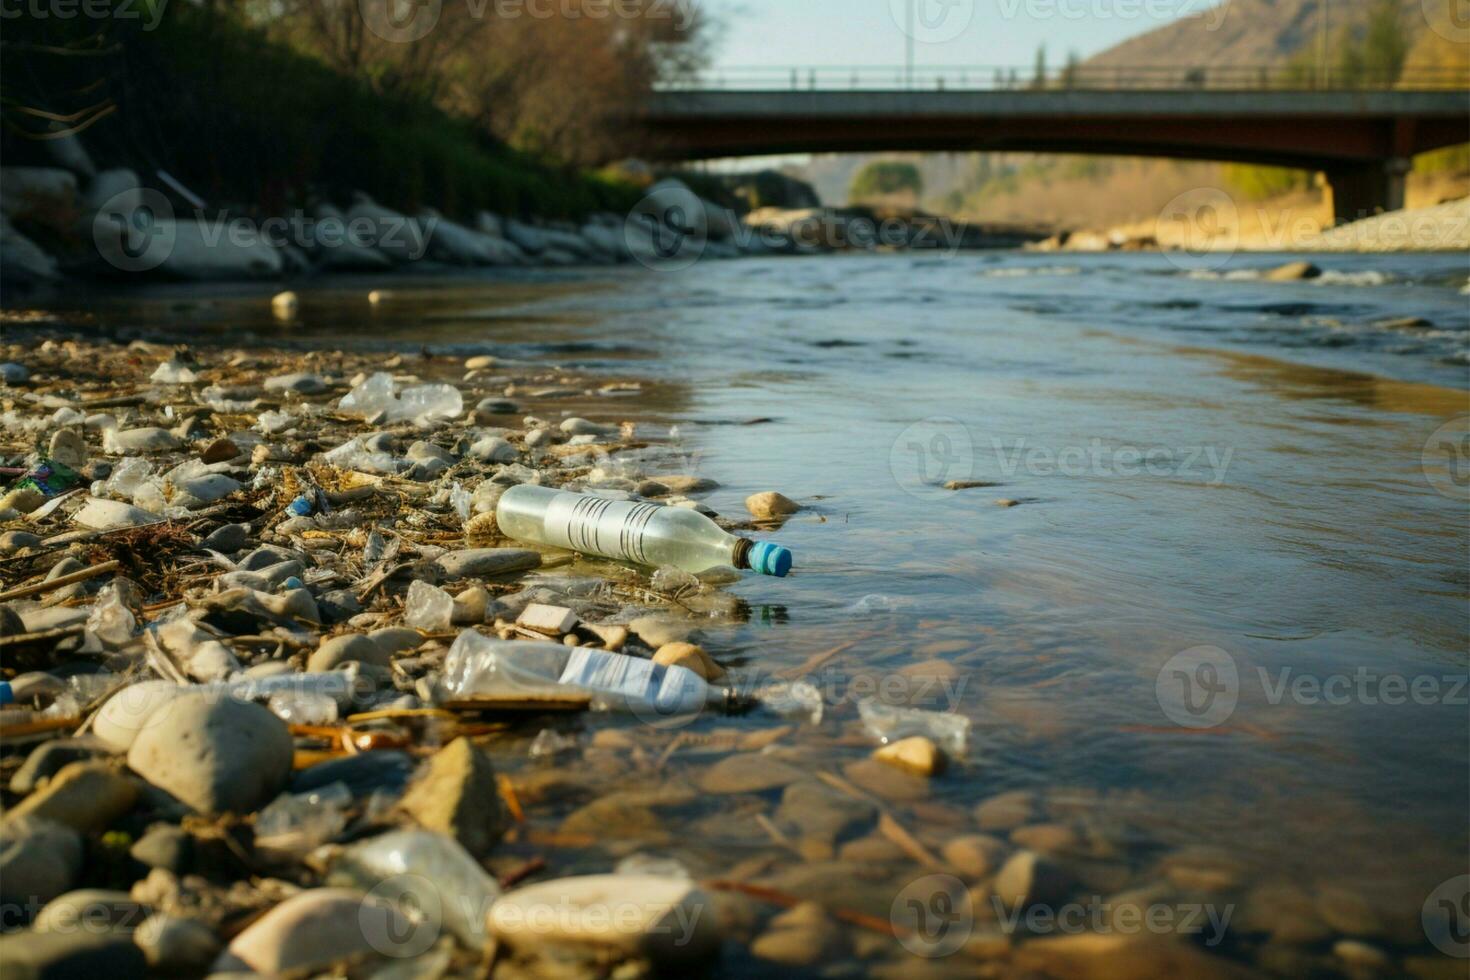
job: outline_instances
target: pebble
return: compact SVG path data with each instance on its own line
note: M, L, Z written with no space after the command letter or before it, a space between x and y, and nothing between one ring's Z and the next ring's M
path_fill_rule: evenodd
M59 430L53 434L49 442L48 455L51 459L76 471L82 470L87 460L86 446L80 434L74 429L68 428Z
M221 438L213 441L200 453L200 461L206 464L211 464L230 461L242 455L242 450L233 440L226 438Z
M73 520L82 527L97 530L107 530L155 523L163 519L158 515L122 502L98 498L90 498L82 508L74 515Z
M88 978L105 978L111 980L142 980L147 975L144 952L135 944L131 936L107 933L21 931L0 937L0 961L5 964L7 977L16 979L31 978L38 980L84 980Z
M755 939L751 946L751 952L758 958L789 967L808 967L841 958L845 953L843 933L820 905L814 902L803 902L772 919L768 930Z
M130 933L147 918L150 910L132 899L128 892L97 889L83 889L66 893L51 900L41 910L32 924L32 928L39 932L73 933L85 930L103 929Z
M1293 261L1267 271L1263 278L1268 281L1286 281L1316 279L1322 275L1322 270L1313 263L1305 261Z
M1073 828L1063 824L1050 823L1022 826L1011 831L1010 838L1011 842L1018 847L1050 853L1078 852L1083 848L1083 841Z
M697 645L685 642L675 642L660 646L653 657L654 663L666 666L680 666L692 670L707 682L714 683L725 677L725 670L711 658L705 650Z
M425 828L454 837L470 853L478 858L486 857L510 825L501 803L495 772L489 756L466 738L458 738L431 757L422 774L409 788L400 803L400 808Z
M297 372L271 377L265 380L263 387L268 391L282 391L305 395L321 394L329 390L326 381L319 375L308 372Z
M284 723L268 710L256 704L228 699L219 700L200 693L187 693L176 698L139 733L128 752L128 765L140 776L201 813L252 812L280 793L290 778L294 745Z
M516 619L516 624L523 628L554 637L570 632L577 622L577 614L572 610L565 607L547 605L533 602L524 607Z
M205 538L202 543L203 547L228 554L236 552L246 547L249 542L250 526L243 524L227 524L216 529Z
M676 475L671 474L657 476L657 481L667 488L670 493L681 494L702 493L711 491L718 488L719 484L712 479L687 475Z
M27 632L25 622L18 612L7 605L0 605L0 637L7 637L19 635Z
M519 456L518 450L505 439L498 437L487 437L476 442L469 448L469 454L472 458L485 463L507 463L516 461Z
M1332 954L1353 970L1371 973L1386 970L1390 964L1389 957L1383 950L1358 940L1343 939L1335 942L1332 948Z
M308 672L324 672L334 670L345 663L354 661L384 667L391 666L391 654L366 634L352 633L324 639L307 661Z
M270 977L287 973L313 971L349 957L385 952L392 947L379 948L385 940L414 936L414 927L393 907L372 903L361 892L338 888L315 888L297 894L280 903L236 936L213 966L215 972L253 971ZM365 915L365 904L383 918L382 928L364 929L364 921L375 921Z
M762 792L783 787L807 777L807 773L796 766L769 755L757 753L742 753L729 756L702 770L698 777L698 786L703 792L715 794L728 794Z
M843 767L843 775L855 785L885 800L910 803L928 799L932 794L932 787L927 779L885 762L870 757L850 762Z
M151 868L162 868L176 874L183 874L189 867L193 852L193 838L179 827L166 823L151 826L131 847L129 853L134 859Z
M945 768L946 760L942 752L932 740L922 736L911 736L881 747L873 753L874 758L914 774L927 777L938 774Z
M1036 905L1054 908L1066 900L1073 885L1073 879L1066 871L1048 858L1036 852L1023 850L1015 853L1008 859L997 874L993 883L995 896L1012 910L1023 911Z
M32 902L47 902L68 890L76 881L82 870L83 840L76 830L55 821L34 816L16 815L12 810L0 824L0 901L9 906L25 907Z
M12 362L0 363L0 381L7 385L20 385L26 383L30 377L30 372L25 366Z
M971 834L952 838L945 843L941 852L944 861L964 876L973 879L980 879L991 873L1007 850L1006 844L998 838L987 835Z
M138 789L134 781L109 764L102 762L75 762L64 767L41 788L9 810L6 816L7 820L23 817L37 817L55 822L84 833L101 832L131 809L138 796Z
M689 969L710 959L718 951L720 939L715 912L710 898L689 879L637 874L605 874L560 878L517 888L503 894L490 909L489 926L493 936L520 953L534 953L558 946L606 949L627 957L635 956L649 961L662 971Z
M1025 824L1032 819L1036 811L1036 803L1035 794L1026 790L1017 790L995 796L981 802L974 808L974 820L981 830L1010 830Z
M143 953L151 971L167 975L203 974L219 953L221 947L219 939L207 925L197 920L158 912L144 920L133 933L134 942Z
M564 433L570 435L592 435L596 436L616 434L619 430L617 426L602 425L580 417L572 417L561 421L560 430Z
M501 575L533 569L541 564L541 555L534 550L509 548L491 548L463 550L445 553L437 558L434 563L441 571L446 581L453 581L471 578L491 578Z
M106 747L98 740L85 737L59 739L44 743L31 752L9 782L10 792L23 796L37 789L68 764L76 762L93 760L106 753Z
M477 355L466 359L464 365L466 370L473 371L492 369L497 363L497 358L492 355Z
M271 306L273 314L280 319L289 320L295 316L299 308L299 297L292 291L284 291L274 295L271 300Z
M802 507L789 498L775 491L768 491L748 496L745 501L745 506L754 519L764 521L777 520L798 512Z
M877 807L872 803L854 798L818 781L804 780L787 785L782 795L781 803L775 815L777 822L796 828L803 836L830 843L867 828L877 816Z
M37 535L28 532L18 531L11 531L0 535L0 553L13 554L25 549L39 546L42 539Z

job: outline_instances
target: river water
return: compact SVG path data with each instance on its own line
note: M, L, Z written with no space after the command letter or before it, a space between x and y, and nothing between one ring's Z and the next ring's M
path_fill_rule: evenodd
M736 516L747 493L775 488L809 506L771 536L795 551L797 573L787 580L749 578L735 585L745 623L706 630L706 646L750 684L808 665L828 704L823 724L788 735L776 753L874 792L898 824L934 853L960 835L983 834L1053 852L1076 879L1068 901L1107 905L1124 892L1172 909L1229 910L1228 927L1144 931L1116 951L1081 948L1065 927L1033 922L1012 928L1014 959L974 951L929 959L936 972L1083 971L1091 956L1262 974L1463 975L1464 933L1444 932L1470 852L1470 710L1466 685L1470 576L1470 304L1465 256L1314 256L1327 275L1311 282L1263 282L1255 271L1295 257L1241 256L1204 273L1157 255L990 254L848 256L707 263L676 273L624 270L394 283L394 299L369 313L360 286L302 287L302 320L288 332L273 327L259 295L97 301L109 323L220 327L232 342L339 343L540 360L603 375L644 378L646 393L602 411L675 431L679 469L720 481L708 504ZM839 835L832 855L781 842L757 819L781 797L776 789L656 802L657 830L607 824L608 851L673 854L702 877L745 876L887 919L906 883L937 870ZM927 785L887 787L858 764L869 752L852 699L874 693L971 719L969 751ZM657 778L697 780L719 755L690 747L657 764L619 761L629 788ZM983 872L960 924L979 937L1007 927ZM852 928L835 958L893 967L898 957ZM763 730L770 718L704 718L686 731ZM1156 960L1177 941L1205 960ZM595 848L580 859L585 870L606 870L609 855ZM734 958L731 975L759 974L760 960ZM992 484L946 491L951 479Z

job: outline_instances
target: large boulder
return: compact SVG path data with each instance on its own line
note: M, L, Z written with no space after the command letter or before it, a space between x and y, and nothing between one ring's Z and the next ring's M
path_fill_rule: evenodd
M418 261L427 255L429 247L428 237L422 224L415 219L377 203L367 194L358 192L345 216L349 227L358 226L368 230L369 244L395 261L403 263Z
M341 210L328 203L321 203L314 209L315 221L308 245L308 255L325 269L333 271L378 271L391 268L394 264L391 258L373 246L368 238L360 240L353 235Z
M0 167L0 212L12 216L38 207L75 206L78 194L77 178L69 170L47 167Z
M137 774L201 813L251 812L273 799L288 783L292 770L293 742L284 722L261 705L192 691L173 700L152 715L129 749L127 763Z
M430 208L421 212L417 220L428 239L428 253L431 258L448 264L468 266L497 264L497 255L493 244L483 235L443 217L437 210Z

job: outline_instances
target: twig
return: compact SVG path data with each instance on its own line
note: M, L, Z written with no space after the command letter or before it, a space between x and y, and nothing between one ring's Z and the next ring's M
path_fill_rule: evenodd
M113 572L120 568L120 561L114 560L29 586L23 586L0 593L0 602L46 593L65 586Z
M28 644L52 640L57 640L82 633L85 629L85 623L77 623L71 625L33 632L0 637L0 649L23 646Z

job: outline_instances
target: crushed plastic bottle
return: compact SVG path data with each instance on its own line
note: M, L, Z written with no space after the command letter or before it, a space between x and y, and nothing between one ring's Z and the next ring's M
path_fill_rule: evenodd
M254 823L254 848L267 857L279 860L297 860L339 834L347 824L347 812L355 799L350 789L343 782L335 782L321 788L300 794L283 793L259 812Z
M424 830L402 830L377 836L345 848L329 870L328 883L370 891L391 878L393 897L401 908L413 910L428 925L446 928L472 950L482 950L488 942L486 911L500 895L500 887L456 840L441 834Z
M197 379L197 375L184 363L176 359L172 359L159 365L149 378L152 382L162 384L193 384Z
M473 630L465 630L457 637L446 658L443 686L450 698L568 692L593 694L597 709L652 713L662 716L696 713L707 705L727 700L729 692L709 685L696 672L677 665L666 666L625 654L548 642L492 640Z
M131 641L137 630L136 618L123 600L121 592L116 583L108 583L99 593L86 621L86 631L96 636L103 646L112 649L118 649Z
M254 428L263 434L268 435L285 430L294 424L298 420L293 416L284 412L268 410L258 415Z
M463 488L460 483L456 482L451 487L449 493L449 503L451 507L459 517L462 523L467 521L471 518L473 511L473 495Z
M507 489L497 504L497 524L502 533L519 540L656 567L672 566L694 574L721 567L747 568L768 575L783 577L792 569L791 551L769 542L755 542L728 534L707 517L689 509L626 501L523 484Z
M858 701L858 709L866 732L883 744L912 736L921 735L929 738L952 755L960 756L966 753L971 725L970 719L960 714L891 705L870 698Z
M374 374L351 390L339 403L340 411L372 419L382 413L386 422L457 417L463 412L463 398L454 386L441 383L412 386L399 393L392 375L381 372Z
M562 733L550 728L542 730L533 740L528 750L529 757L533 759L552 758L562 753L575 750L578 746L578 740L573 736Z
M803 681L788 682L777 681L762 687L758 693L758 701L763 708L783 718L791 720L801 720L813 725L821 724L824 712L824 703L819 690L809 682Z
M424 581L416 580L411 583L405 601L405 624L409 627L432 633L448 631L452 625L454 601L452 597L445 591Z
M367 440L363 437L356 437L322 455L324 460L336 468L391 475L395 474L406 467L406 461L402 461L386 452L376 452L368 450L365 445Z
M288 724L311 725L329 725L335 723L339 716L337 701L328 695L306 691L282 691L271 695L267 703L270 710Z

